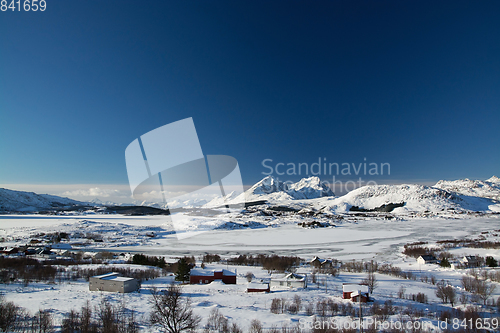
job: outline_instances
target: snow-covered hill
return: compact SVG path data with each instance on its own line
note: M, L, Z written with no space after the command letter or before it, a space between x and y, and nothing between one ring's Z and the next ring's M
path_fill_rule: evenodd
M393 212L397 214L403 214L411 212L428 213L436 213L445 211L464 212L500 212L500 205L497 193L498 189L492 181L497 177L493 177L486 181L459 180L451 182L440 181L437 185L432 187L414 184L365 186L354 190L341 197L328 200L316 200L314 204L315 208L325 211L330 211L338 214L347 212L353 207L363 210L372 210L381 209L382 205L397 204L405 204L401 207L395 208Z
M453 192L467 196L481 197L485 198L489 198L493 199L500 200L500 178L494 176L489 179L484 181L480 180L460 179L461 180L447 181L441 180L434 185L435 188L439 188L445 190L449 192Z
M0 188L0 211L9 212L30 212L44 210L50 210L68 208L74 206L86 205L85 203L67 198L44 194L38 194L31 192L18 191Z

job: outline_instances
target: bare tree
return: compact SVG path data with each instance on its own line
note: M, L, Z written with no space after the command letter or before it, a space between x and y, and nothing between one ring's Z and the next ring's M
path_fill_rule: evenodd
M231 326L230 331L232 333L241 333L243 332L241 328L236 324L238 323L233 322Z
M446 281L442 280L436 284L436 296L441 299L443 303L447 303L448 302L448 298L446 293L444 290L446 286L445 282Z
M378 282L373 271L370 271L367 276L361 283L367 285L370 293L371 295L376 287L377 287L378 283Z
M402 285L401 285L398 291L398 298L403 299L405 298L406 287Z
M229 332L229 322L227 318L223 315L220 312L217 308L214 308L211 312L207 320L207 324L205 325L204 332L207 333L215 332L220 333L224 333Z
M249 333L261 333L263 332L262 323L257 319L253 319L250 324L249 331Z
M496 288L496 284L490 284L485 281L478 280L476 286L476 293L483 302L485 306L488 299L489 299L494 292Z
M297 294L295 295L294 295L293 299L293 303L295 304L297 312L299 312L301 310L301 306L302 302L301 297Z
M467 294L463 292L460 295L459 299L462 305L466 305L468 302L469 298Z
M46 310L39 310L32 319L31 326L31 331L34 332L43 333L47 333L54 332L53 322L52 317L48 311Z
M270 312L276 314L282 313L281 310L281 299L279 298L273 298L271 302Z
M153 288L152 297L153 295L152 304L153 309L150 315L150 323L157 326L163 331L169 333L180 333L186 331L192 331L196 329L202 318L193 313L192 307L189 299L182 297L182 288L172 283L166 290L159 292Z
M455 290L451 285L447 285L444 289L444 293L445 293L452 307L453 307L456 300L456 294Z
M0 295L0 331L7 332L12 330L15 328L16 322L19 318L21 312L21 308L17 306L12 302L5 302L3 297L4 296Z
M251 272L247 272L245 276L247 280L247 282L251 282L254 276L255 275Z
M456 293L453 287L445 282L446 281L442 280L441 281L437 283L436 296L441 299L443 303L447 303L449 302L453 306L456 300Z

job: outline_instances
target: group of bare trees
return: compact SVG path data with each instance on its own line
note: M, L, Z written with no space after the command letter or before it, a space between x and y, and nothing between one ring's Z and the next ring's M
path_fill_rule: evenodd
M0 295L0 332L9 332L44 333L49 333L54 331L53 319L50 313L44 310L40 310L34 315L32 315L25 309L16 305L12 302L5 301L4 297Z
M450 303L453 308L455 301L456 303L456 296L457 296L454 288L449 283L444 281L443 279L436 284L436 296L441 299L443 303Z
M230 323L229 319L224 316L217 308L214 308L207 319L207 323L204 327L204 333L241 333L243 332L236 322Z
M71 310L62 321L61 330L62 333L137 333L139 330L135 310L127 308L126 304L122 303L114 305L104 298L99 305L93 307L87 302L79 311Z
M285 272L293 270L296 267L304 260L300 258L293 256L289 256L267 255L260 254L255 256L242 254L237 257L227 259L227 263L234 265L257 266L262 266L264 270L270 271Z
M491 297L496 289L496 285L493 283L488 283L485 279L481 279L476 275L474 276L463 276L461 281L463 289L473 294L473 296L478 298L483 301L483 304L486 305L487 300Z

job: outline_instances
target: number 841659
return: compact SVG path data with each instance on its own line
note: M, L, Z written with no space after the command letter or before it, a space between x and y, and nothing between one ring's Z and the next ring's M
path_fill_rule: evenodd
M9 11L7 10L16 11L46 11L46 0L9 0L11 1L4 0L0 0L0 7L1 11Z

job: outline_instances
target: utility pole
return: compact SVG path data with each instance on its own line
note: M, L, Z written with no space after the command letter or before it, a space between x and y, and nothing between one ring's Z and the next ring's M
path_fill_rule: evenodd
M361 294L361 290L358 290L358 294L359 308L360 328L360 333L363 333L363 324L362 311Z

